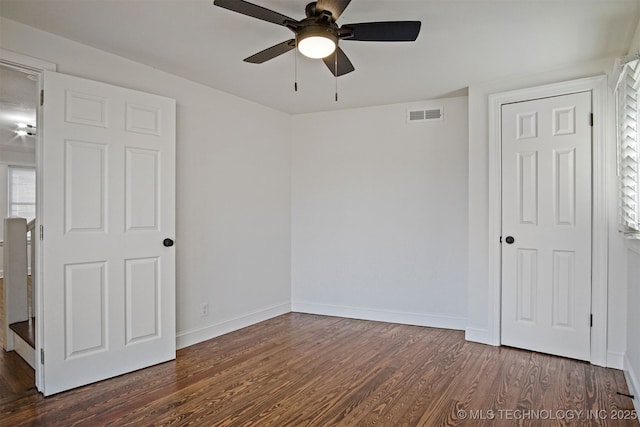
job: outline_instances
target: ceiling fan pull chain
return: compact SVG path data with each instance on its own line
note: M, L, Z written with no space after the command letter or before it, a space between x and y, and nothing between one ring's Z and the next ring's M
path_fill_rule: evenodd
M294 66L294 91L296 92L298 91L297 72L297 62L298 54L297 43L297 39L295 39Z
M334 58L335 82L335 102L338 102L338 54L337 49L334 54Z

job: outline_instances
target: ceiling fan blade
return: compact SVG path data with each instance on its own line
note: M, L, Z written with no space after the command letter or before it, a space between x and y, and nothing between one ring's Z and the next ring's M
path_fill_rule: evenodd
M334 20L337 20L338 18L343 12L352 0L317 0L316 10L325 10L331 12Z
M340 38L347 40L368 41L393 42L410 41L415 41L420 31L421 21L390 21L388 22L376 22L366 23L346 24L341 27L339 31Z
M293 39L288 40L268 48L243 60L246 62L257 64L260 64L272 59L285 53L295 48L295 40Z
M336 51L332 54L324 58L323 57L323 61L332 73L334 76L338 77L351 72L355 70L355 69L351 62L344 52L340 47L337 47ZM336 65L335 60L337 54L337 74L336 71Z
M214 0L214 5L245 15L280 25L284 25L286 21L296 22L296 20L271 10L248 2L243 0Z

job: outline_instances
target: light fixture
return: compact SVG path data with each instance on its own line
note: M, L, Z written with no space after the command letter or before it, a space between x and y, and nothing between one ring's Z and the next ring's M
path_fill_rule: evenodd
M297 35L297 47L300 52L307 57L315 59L324 58L330 55L336 50L338 39L336 31L330 27L318 25L311 25L300 29Z
M36 134L36 128L34 125L26 124L22 122L17 122L19 123L16 123L17 130L15 132L18 136L22 137L27 136L35 136Z

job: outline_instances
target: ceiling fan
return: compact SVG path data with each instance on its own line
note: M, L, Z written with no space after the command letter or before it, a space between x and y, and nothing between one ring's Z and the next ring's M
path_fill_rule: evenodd
M393 21L347 24L339 26L336 21L352 0L320 0L307 4L305 10L306 18L299 21L276 12L243 0L215 0L214 5L252 17L277 24L286 27L295 34L295 38L282 42L244 59L245 62L260 64L277 57L293 49L298 48L299 52L308 57L322 59L331 72L337 77L354 71L353 65L342 49L338 46L339 40L390 42L402 42L415 41L419 33L421 25L421 21Z

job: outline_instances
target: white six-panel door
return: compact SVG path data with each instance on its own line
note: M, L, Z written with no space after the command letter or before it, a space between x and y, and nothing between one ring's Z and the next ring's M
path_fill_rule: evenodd
M52 72L45 72L44 87L42 169L43 235L43 316L44 382L43 393L47 395L128 372L175 358L175 248L162 245L165 238L174 239L175 229L175 100Z
M504 105L502 109L502 316L501 343L506 345L584 360L590 360L591 254L591 92L573 94Z

